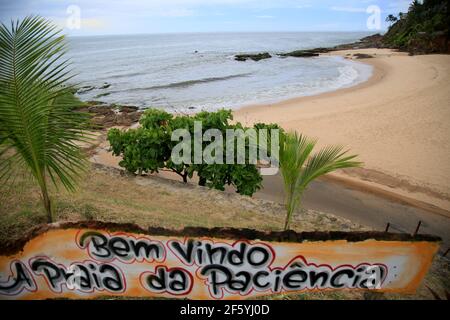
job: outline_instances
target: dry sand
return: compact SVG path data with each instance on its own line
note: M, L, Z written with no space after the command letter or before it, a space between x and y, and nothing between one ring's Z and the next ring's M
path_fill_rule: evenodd
M375 58L358 60L374 66L374 74L370 80L357 86L311 97L297 98L274 104L245 107L234 112L235 120L248 125L256 122L277 123L287 130L294 130L319 139L319 145L340 144L350 148L353 153L359 154L360 158L365 164L363 169L353 169L330 175L330 177L366 190L384 194L450 216L450 55L411 56L386 49L363 49L334 52L330 54L346 56L359 52L375 55Z

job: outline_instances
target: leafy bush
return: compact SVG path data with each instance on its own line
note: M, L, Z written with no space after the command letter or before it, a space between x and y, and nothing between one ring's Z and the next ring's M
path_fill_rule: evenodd
M219 163L208 164L203 160L200 164L193 160L195 155L192 151L190 160L177 164L173 162L172 151L181 141L171 141L172 133L178 129L185 129L189 131L191 137L194 137L194 121L202 121L202 136L208 129L217 129L225 139L227 129L241 129L242 135L246 128L239 123L231 124L232 114L230 110L220 110L216 112L201 112L193 116L174 116L162 110L148 109L144 113L140 120L141 128L125 130L112 129L107 133L113 155L124 157L119 165L133 173L154 173L163 168L175 172L186 182L196 174L199 179L199 184L220 190L224 190L226 185L234 186L239 194L251 196L261 188L262 178L255 163L250 163L249 152L251 148L257 148L257 151L266 151L269 156L271 154L270 145L270 129L280 129L278 125L256 124L253 129L258 133L260 129L268 129L268 150L263 150L257 145L252 145L250 139L245 138L245 160L238 163L237 140L242 137L239 133L234 136L233 145L229 145L224 141L222 150L223 164ZM226 156L229 147L234 147L234 164L226 164ZM202 152L214 141L208 141L203 139L201 148ZM194 139L180 143L190 144L190 149L194 151Z

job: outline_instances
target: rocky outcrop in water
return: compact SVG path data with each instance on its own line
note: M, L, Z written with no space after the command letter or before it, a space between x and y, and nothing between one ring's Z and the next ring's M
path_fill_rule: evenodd
M382 40L383 40L383 36L379 34L375 34L367 37L365 37L354 43L344 44L333 47L326 48L322 47L312 49L300 50L296 50L289 52L276 54L280 57L285 58L289 57L302 58L316 57L324 53L341 50L359 49L368 48L379 48L384 47ZM249 60L258 61L265 59L268 59L272 57L268 52L263 53L255 54L239 54L234 57L236 61L245 61ZM360 56L362 57L357 57L358 59L369 58L367 55L366 57Z
M76 90L75 94L83 94L89 92L93 90L101 90L109 88L112 85L104 81L104 83L100 86L93 86L89 85L83 86Z
M304 58L307 57L313 57L318 56L322 53L326 53L332 50L328 48L314 48L316 49L306 50L296 50L291 52L278 54L281 57L300 57Z
M268 52L264 52L266 53L250 54L241 54L235 55L235 60L238 61L246 61L250 59L251 60L255 61L259 61L264 59L268 59L272 57Z
M86 93L95 89L95 87L93 86L83 86L79 88L75 93L80 94Z

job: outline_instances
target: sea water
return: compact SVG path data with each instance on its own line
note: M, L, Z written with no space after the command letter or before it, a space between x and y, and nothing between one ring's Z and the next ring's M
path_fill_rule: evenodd
M73 81L82 86L91 86L96 88L79 94L81 100L97 100L109 103L135 105L143 108L152 107L163 108L171 112L196 112L200 110L216 110L220 108L234 109L255 103L271 103L290 98L312 95L352 86L367 80L373 71L370 66L335 56L323 56L310 58L278 57L277 53L320 47L326 47L355 41L367 35L366 33L293 33L225 33L167 34L79 37L69 38L69 55L77 74ZM234 54L269 52L274 57L256 62L252 61L240 62L234 60Z

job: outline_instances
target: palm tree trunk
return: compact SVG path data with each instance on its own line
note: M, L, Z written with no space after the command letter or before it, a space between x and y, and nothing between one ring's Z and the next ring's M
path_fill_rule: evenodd
M290 225L289 212L286 218L284 227L284 231L287 231L289 228Z
M42 192L44 205L47 215L47 223L51 223L53 222L52 211L53 210L52 206L51 201L48 195L47 190L43 190Z
M287 209L287 214L284 227L284 231L285 231L289 230L291 221L292 219L292 215L293 211L294 211L291 204L290 203Z
M289 230L293 214L300 203L300 198L302 194L302 191L297 197L293 194L295 193L290 194L286 203L287 203L287 214L285 223L284 230L285 231Z
M288 194L286 200L286 209L287 213L284 226L284 231L286 231L289 229L290 225L291 218L293 210L292 209L292 202L293 196L292 194Z
M45 179L45 177L43 177L41 182L40 185L43 203L46 211L47 217L47 223L52 223L53 221L53 209L52 202L49 196Z

